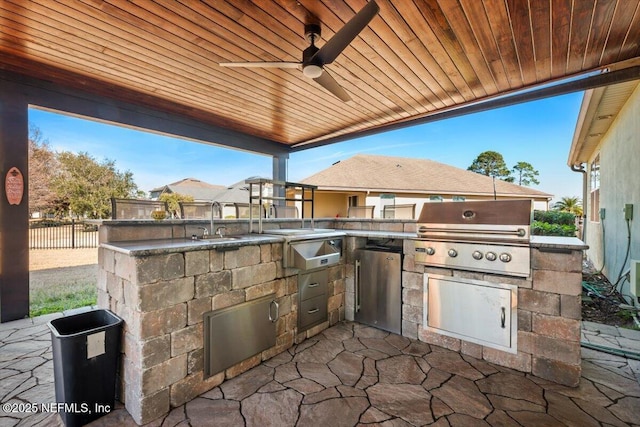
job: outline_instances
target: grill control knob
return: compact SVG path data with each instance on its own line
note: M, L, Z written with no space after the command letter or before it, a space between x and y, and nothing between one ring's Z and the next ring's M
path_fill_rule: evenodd
M508 253L501 253L499 257L500 261L507 263L511 261L512 258L510 254Z
M458 254L456 250L454 249L449 249L448 251L448 255L453 258L457 256Z
M435 253L435 249L432 247L427 247L426 250L427 255L434 255Z
M481 260L483 257L483 253L477 250L472 253L472 257L477 260Z
M498 258L497 257L496 253L492 252L487 252L485 256L485 258L489 261L494 261Z

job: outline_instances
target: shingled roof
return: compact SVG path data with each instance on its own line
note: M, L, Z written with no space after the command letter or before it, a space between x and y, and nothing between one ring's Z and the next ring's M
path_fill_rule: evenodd
M157 193L158 196L165 192L172 193L176 193L193 196L195 200L213 200L212 196L221 190L226 188L225 186L212 184L193 178L186 178L179 181L155 188L150 191L151 194Z
M422 194L494 196L493 178L452 166L425 159L423 159L359 154L335 164L300 181L306 184L317 185L319 190L332 190L410 193ZM496 196L505 197L551 199L553 195L541 191L496 179L495 184Z

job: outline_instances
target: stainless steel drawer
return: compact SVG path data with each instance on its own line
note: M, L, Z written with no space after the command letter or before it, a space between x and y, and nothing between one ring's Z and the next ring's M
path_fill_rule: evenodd
M327 298L326 293L300 302L299 323L299 329L304 330L311 326L324 322L327 318Z
M327 293L328 272L325 268L324 270L306 274L301 274L299 277L299 284L300 300L302 301Z

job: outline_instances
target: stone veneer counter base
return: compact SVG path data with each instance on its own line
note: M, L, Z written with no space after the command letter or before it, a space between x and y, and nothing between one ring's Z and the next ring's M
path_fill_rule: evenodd
M98 305L113 311L125 320L121 383L121 398L135 421L141 424L154 420L176 407L211 389L344 319L353 320L353 251L366 245L367 238L404 239L402 335L565 384L576 385L580 375L580 276L583 244L576 239L532 239L532 276L522 279L420 266L414 263L412 240L415 236L415 221L325 220L316 222L318 227L335 228L346 233L340 263L329 268L328 303L328 321L301 334L297 333L298 288L297 270L282 268L283 237L258 235L232 241L195 243L186 238L199 223L174 221L159 224L146 222L133 226L124 221L104 224L100 231ZM424 275L430 273L487 280L497 280L518 285L518 354L509 354L464 341L429 333L422 328L422 285ZM203 313L243 303L275 292L280 309L276 346L207 379L203 379ZM228 223L232 234L247 234L246 222L232 221ZM293 227L292 222L277 221L266 226ZM150 241L149 236L170 239L163 242Z
M283 239L275 238L276 243L248 242L232 247L173 247L143 248L138 244L114 243L102 245L99 250L98 306L110 309L125 320L121 383L121 397L128 411L137 423L144 424L165 414L173 407L179 406L229 379L253 367L309 337L344 319L344 263L340 263L328 268L328 321L306 331L302 334L297 334L298 286L297 270L282 268ZM224 371L205 379L203 373L203 313L232 306L275 293L280 315L276 323L276 345Z

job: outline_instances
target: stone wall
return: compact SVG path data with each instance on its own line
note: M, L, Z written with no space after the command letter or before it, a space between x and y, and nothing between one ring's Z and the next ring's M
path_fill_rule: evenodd
M110 309L125 320L120 382L120 398L136 422L144 424L168 413L171 407L179 406L206 391L291 347L294 343L317 333L344 318L344 262L329 268L328 303L328 321L301 334L297 334L298 285L297 270L283 269L282 264L283 243L244 246L232 251L202 250L136 257L101 247L99 253L98 306ZM206 311L221 309L265 296L275 292L280 308L280 317L276 323L277 337L275 346L205 380L203 374L203 315ZM138 231L131 227L130 232L139 235Z
M424 266L414 262L414 241L406 240L404 244L402 328L403 335L465 354L569 386L577 386L580 378L581 368L580 338L581 300L581 272L582 250L550 250L543 248L533 248L531 256L532 275L528 278L520 278ZM504 283L518 286L517 331L517 355L456 338L442 335L423 329L423 286L424 276L430 274L460 277L497 283Z

